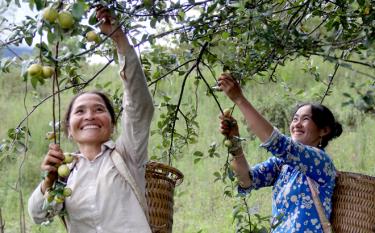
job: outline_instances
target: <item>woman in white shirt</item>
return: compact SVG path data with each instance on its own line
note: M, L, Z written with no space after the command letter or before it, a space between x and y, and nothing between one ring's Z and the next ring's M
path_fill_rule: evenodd
M64 207L67 214L64 218L69 232L80 233L100 232L111 233L147 233L151 232L147 219L147 215L132 189L118 171L111 158L111 152L115 149L123 158L129 168L130 172L141 191L141 195L145 195L145 165L148 159L147 149L150 125L154 109L151 97L139 59L134 49L130 44L125 34L121 29L117 29L118 25L111 25L111 17L107 9L101 7L97 9L97 20L105 20L100 27L101 31L108 35L115 30L111 37L117 47L121 70L120 75L124 84L123 109L121 123L121 133L116 141L112 141L111 136L116 123L114 111L110 100L103 94L99 92L89 92L81 93L74 97L68 107L65 119L66 131L71 139L78 145L78 159L67 180L67 187L72 188L72 196L65 198ZM44 194L53 184L57 176L56 165L61 164L64 158L63 152L59 146L51 143L49 150L42 163L41 168L50 174L38 185L29 200L29 213L35 223L41 224L52 217L50 213L43 208Z

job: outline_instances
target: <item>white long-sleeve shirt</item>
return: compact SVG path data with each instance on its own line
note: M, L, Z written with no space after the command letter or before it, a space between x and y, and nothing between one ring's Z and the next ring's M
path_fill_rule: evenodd
M123 110L121 124L121 133L116 142L110 140L102 144L101 152L91 161L81 154L76 165L70 174L67 184L73 191L71 197L66 197L65 206L67 212L66 221L69 233L152 233L143 210L131 188L115 167L109 153L115 148L123 157L128 166L130 171L143 194L145 193L145 165L148 159L147 150L150 126L154 110L152 100L139 59L133 47L128 46L124 55L119 54L120 68L126 72L121 72L124 84ZM28 205L29 213L35 223L39 224L48 220L47 212L42 209L44 198L39 184L30 197Z

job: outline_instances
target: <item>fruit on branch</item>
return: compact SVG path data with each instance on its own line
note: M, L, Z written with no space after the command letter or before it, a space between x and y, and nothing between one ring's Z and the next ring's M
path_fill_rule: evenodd
M63 203L65 199L65 197L63 195L59 194L54 197L54 201L58 204Z
M52 140L56 139L57 134L52 131L46 133L46 137L44 137L48 140Z
M51 202L54 200L54 196L51 191L46 191L44 195L44 197L47 201L48 202L50 203Z
M52 77L52 76L54 73L54 69L52 67L48 66L43 66L42 69L42 73L43 77L47 79L48 78Z
M56 9L49 7L48 7L44 9L43 14L43 19L48 22L50 23L54 23L56 20L58 16L58 13Z
M29 76L34 77L40 76L42 73L42 66L39 64L33 64L29 66L27 70Z
M63 195L64 197L68 197L72 195L72 189L67 187L66 186L63 190Z
M231 111L232 113L231 109L227 108L229 109L224 109L223 111L223 115L226 117L230 117L231 115Z
M71 154L72 153L64 153L64 158L63 163L65 163L65 164L73 162L74 158Z
M231 140L228 139L224 141L224 143L225 147L230 148L234 145L233 144Z
M99 37L95 31L90 31L86 33L86 37L87 41L91 42L95 42L98 43L99 41Z
M71 13L67 11L62 11L58 14L58 18L57 19L59 24L62 29L71 29L74 25L75 22L73 17Z
M64 178L68 177L70 173L70 169L69 168L66 164L63 164L59 166L57 171L59 176Z

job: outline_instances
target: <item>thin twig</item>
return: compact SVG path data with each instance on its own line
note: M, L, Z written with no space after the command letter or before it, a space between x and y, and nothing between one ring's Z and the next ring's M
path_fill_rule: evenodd
M322 104L325 98L328 94L333 82L333 80L336 74L339 67L340 67L339 63L336 63L334 70L334 72L331 76L329 80L329 82L324 94L323 95L322 100L321 98L320 104Z
M174 72L178 71L178 69L193 61L195 61L195 59L190 59L192 60L189 60L180 65L169 71L165 74L154 80L148 84L149 87L156 83L170 74Z
M171 138L170 147L168 153L168 160L169 158L168 164L171 165L171 154L173 146L174 136L174 132L177 119L177 117L182 100L184 89L186 82L186 81L190 74L199 64L201 60L205 50L208 45L208 42L205 42L205 43L201 48L200 52L194 64L185 75L184 79L182 84L180 93L177 106L176 107L175 114L173 120L171 132Z
M5 44L1 39L0 41L2 44L3 45L14 55L20 60L23 61L23 58L20 56L7 45L9 44Z

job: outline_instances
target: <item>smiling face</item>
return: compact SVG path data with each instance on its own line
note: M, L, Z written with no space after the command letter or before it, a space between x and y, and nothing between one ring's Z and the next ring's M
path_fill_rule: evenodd
M292 139L306 145L317 147L319 145L321 138L329 132L326 128L320 129L313 120L312 116L311 105L305 105L300 107L294 115L292 121L290 125L290 131Z
M76 142L80 145L89 145L100 146L101 144L109 139L113 130L113 125L112 121L111 116L103 100L99 95L92 93L85 93L76 98L72 106L69 117L68 128L68 132Z

